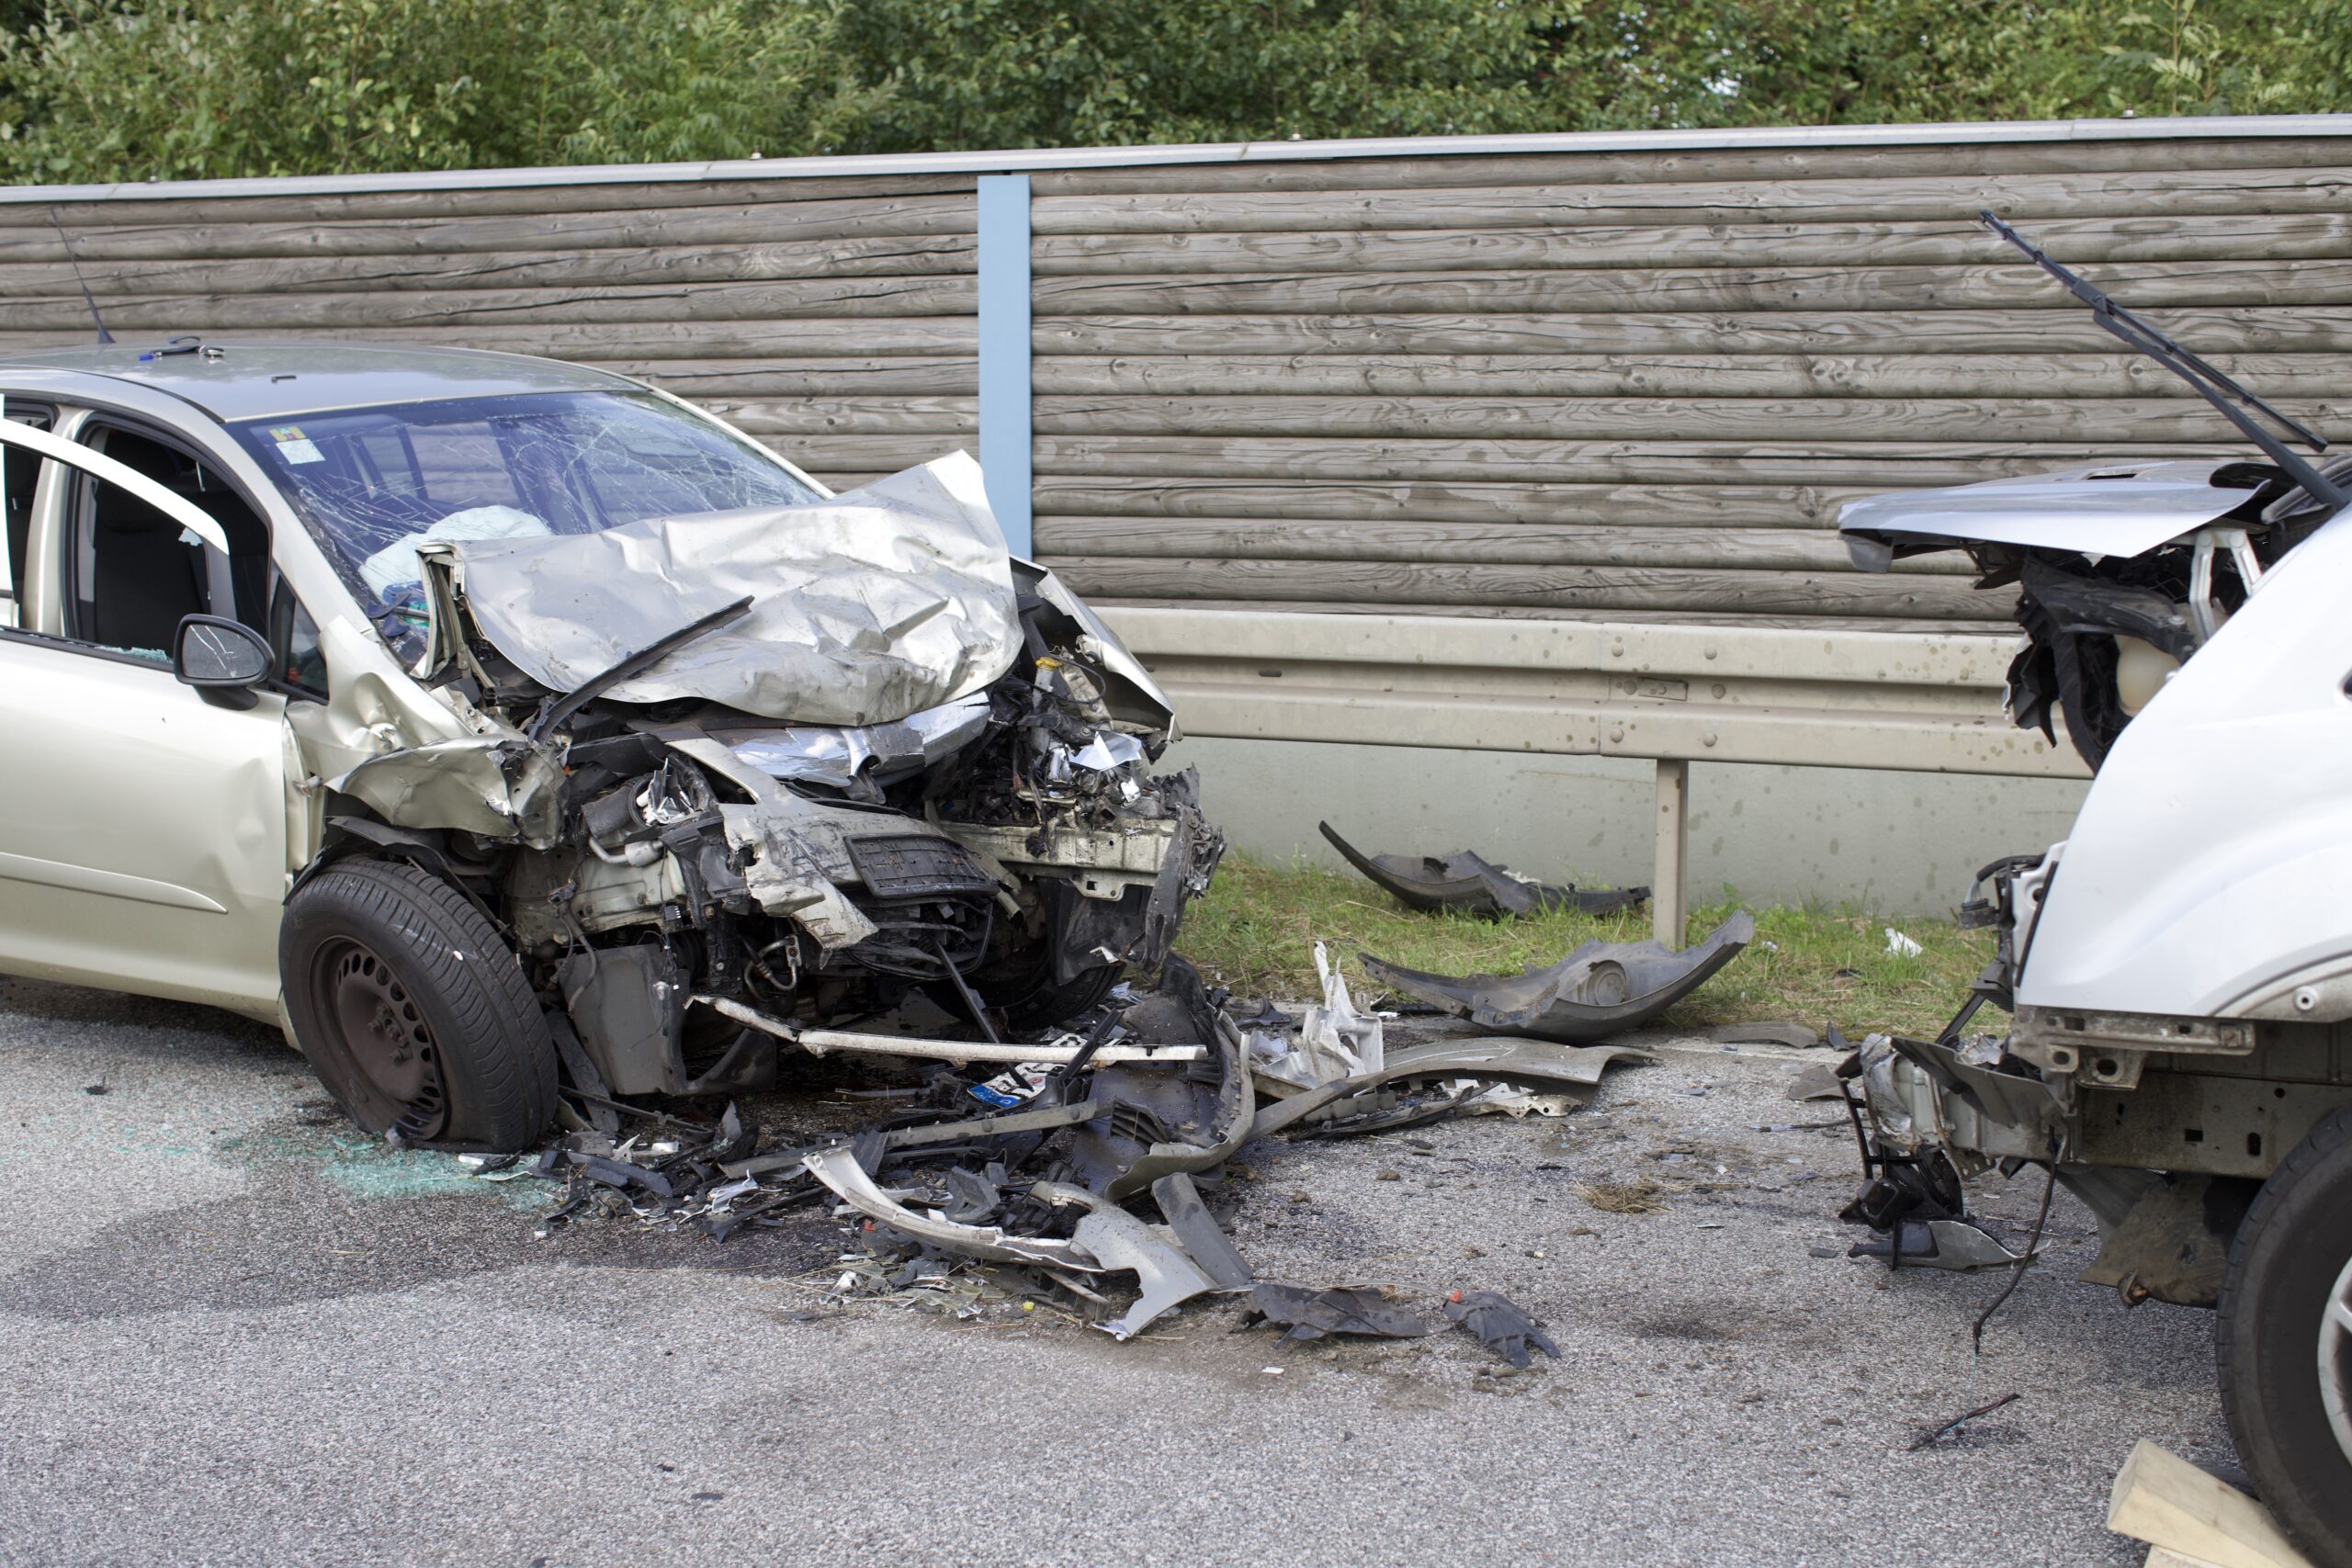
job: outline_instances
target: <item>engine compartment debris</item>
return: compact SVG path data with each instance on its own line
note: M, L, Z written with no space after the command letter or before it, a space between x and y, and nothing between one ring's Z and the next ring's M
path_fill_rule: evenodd
M1125 1341L1201 1298L1246 1297L1248 1314L1298 1340L1330 1336L1423 1337L1438 1327L1374 1288L1261 1280L1220 1219L1240 1179L1260 1179L1280 1145L1400 1131L1464 1113L1565 1114L1586 1102L1611 1063L1653 1059L1624 1042L1574 1045L1525 1037L1464 1034L1453 1020L1435 1019L1390 1038L1391 1022L1356 1004L1339 968L1317 943L1324 999L1292 1015L1263 1005L1236 1013L1182 957L1167 958L1154 985L1128 984L1062 1026L987 1042L941 1037L943 1030L795 1032L801 1046L832 1040L826 1053L796 1056L801 1073L887 1079L887 1087L848 1090L860 1124L820 1130L762 1126L734 1100L704 1121L565 1082L562 1137L534 1156L459 1156L481 1180L541 1178L562 1188L538 1234L604 1219L716 1241L828 1210L849 1229L825 1303L889 1295L962 1317L1044 1308ZM1557 1355L1530 1317L1490 1291L1454 1290L1449 1316L1521 1368L1532 1347ZM1233 1157L1250 1144L1263 1145L1246 1172Z

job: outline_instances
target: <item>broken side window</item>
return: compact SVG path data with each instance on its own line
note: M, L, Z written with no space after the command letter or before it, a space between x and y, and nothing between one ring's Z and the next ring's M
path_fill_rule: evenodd
M231 546L226 555L202 543L160 510L115 485L87 474L77 476L65 558L64 631L69 638L169 666L179 621L187 615L219 614L262 631L269 565L267 529L252 508L198 457L175 445L123 428L96 424L83 437L88 445L187 499L219 523Z

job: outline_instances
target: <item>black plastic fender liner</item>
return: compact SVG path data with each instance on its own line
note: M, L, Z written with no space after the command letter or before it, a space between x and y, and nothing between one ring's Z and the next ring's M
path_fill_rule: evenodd
M1373 978L1491 1030L1566 1043L1589 1043L1645 1025L1723 968L1755 937L1753 917L1740 909L1693 946L1674 952L1655 941L1634 943L1587 942L1553 965L1515 976L1444 976L1410 970L1365 954L1362 961Z
M1452 910L1488 919L1532 916L1561 908L1596 915L1620 912L1645 905L1651 892L1647 886L1597 891L1544 884L1519 876L1467 850L1442 857L1366 853L1349 843L1327 822L1317 822L1322 835L1355 869L1411 908L1426 911Z
M1157 1143L1101 1189L1102 1196L1116 1202L1145 1190L1165 1175L1199 1172L1218 1165L1237 1150L1250 1134L1255 1102L1254 1088L1240 1034L1223 1007L1212 998L1191 963L1171 954L1162 970L1164 987L1187 1009L1221 1070L1214 1116L1204 1143Z

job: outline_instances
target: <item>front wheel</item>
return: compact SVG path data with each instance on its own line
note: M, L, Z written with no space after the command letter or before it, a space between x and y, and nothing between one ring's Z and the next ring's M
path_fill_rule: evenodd
M2352 1568L2352 1107L2324 1119L2280 1165L2259 1193L2231 1246L2219 1305L2217 1348L2222 1398L2241 1458L2266 1506L2320 1568Z
M503 1151L531 1144L554 1119L557 1091L556 1055L544 1017L514 956L479 909L455 888L407 864L356 859L338 863L305 884L288 903L281 929L279 971L297 1042L332 1096L364 1130L406 1139Z

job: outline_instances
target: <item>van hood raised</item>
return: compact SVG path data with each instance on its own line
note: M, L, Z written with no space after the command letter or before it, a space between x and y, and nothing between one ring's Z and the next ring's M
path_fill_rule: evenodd
M642 705L693 698L785 722L854 726L897 721L979 690L1008 671L1022 644L1013 568L973 457L959 452L831 499L804 505L639 520L594 533L515 539L434 541L419 549L430 570L443 575L481 637L532 681L566 694L683 626L748 597L751 610L603 694L612 700ZM436 625L429 664L452 645Z
M2214 476L2224 467L2245 468L2243 463L2165 461L2106 466L1867 497L1844 505L1838 523L1860 568L1884 570L1888 546L1939 541L2000 544L2109 557L2135 557L2233 511L2256 492L2253 487L2215 486Z

